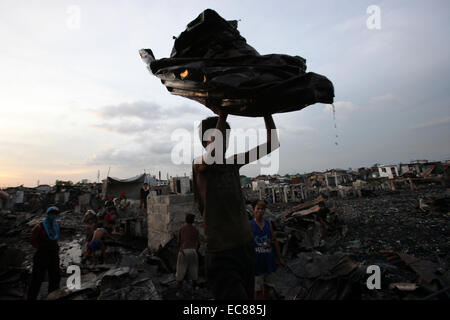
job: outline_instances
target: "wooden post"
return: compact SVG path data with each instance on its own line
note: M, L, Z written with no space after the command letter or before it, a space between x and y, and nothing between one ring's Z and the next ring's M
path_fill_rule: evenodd
M334 174L335 172L335 184L337 188L338 186L337 173L335 169Z
M276 203L275 186L273 186L272 189L272 202L275 203Z
M326 184L327 188L327 196L330 197L329 183L328 179L328 175L329 174L325 173Z

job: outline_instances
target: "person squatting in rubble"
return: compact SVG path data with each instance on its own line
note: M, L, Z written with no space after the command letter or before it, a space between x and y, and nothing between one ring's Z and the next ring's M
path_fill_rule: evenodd
M93 234L92 238L87 247L84 253L81 263L85 264L88 258L88 257L92 255L93 263L96 264L96 251L101 249L101 264L106 260L106 248L105 239L111 239L114 243L114 239L107 229L112 228L112 221L107 222L105 227L100 227L95 230Z
M276 253L281 265L286 265L281 255L279 244L274 234L272 226L270 222L264 218L264 213L266 206L266 202L259 200L254 203L253 212L255 217L250 223L254 238L255 262L255 300L266 300L270 299L271 291L274 286L274 273L276 268L274 249Z
M225 159L225 153L228 145L230 126L226 121L228 114L223 111L219 110L219 117L211 117L202 121L199 130L200 138L206 150L204 155L194 160L193 167L193 186L195 197L204 221L206 240L206 274L209 286L216 300L234 299L249 300L254 299L254 257L253 238L242 192L240 182L239 169L244 165L254 161L264 156L279 147L278 139L271 114L264 117L267 133L267 142L242 154L236 154L229 159ZM215 135L209 140L205 139L205 132L215 128ZM272 142L272 130L275 136ZM211 158L215 159L211 165ZM249 157L255 155L255 159Z
M94 211L90 209L86 212L84 216L83 221L86 225L85 234L85 238L86 250L89 243L92 238L93 234L97 227L98 222L97 215Z
M105 216L102 224L109 234L113 236L116 235L121 235L118 231L120 224L118 218L118 216L117 209L113 207L109 211ZM105 239L104 243L105 247L111 246L114 247L114 256L117 260L120 254L120 248L115 244L117 244L115 240L113 240Z
M32 244L36 250L33 259L33 266L30 284L28 288L27 299L30 300L36 300L38 296L41 286L47 272L49 281L48 286L48 294L60 288L59 246L57 241L58 241L60 230L56 218L57 214L59 214L59 209L53 205L46 210L46 218L32 229Z
M200 237L199 232L193 224L195 219L195 214L187 214L185 220L186 224L180 227L177 236L177 242L179 247L178 254L176 274L176 279L178 283L178 289L177 296L181 297L183 293L183 281L187 275L190 280L192 280L192 287L194 291L197 286L199 264L197 251L200 245Z

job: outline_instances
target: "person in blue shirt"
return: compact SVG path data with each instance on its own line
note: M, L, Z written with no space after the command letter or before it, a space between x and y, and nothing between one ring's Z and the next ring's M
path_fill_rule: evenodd
M263 200L258 200L253 205L254 219L250 222L252 231L254 236L255 262L255 300L268 300L271 295L271 290L274 286L274 273L276 269L275 252L279 260L280 264L284 266L285 262L281 256L279 244L274 234L272 226L270 222L264 218L264 213L266 204Z

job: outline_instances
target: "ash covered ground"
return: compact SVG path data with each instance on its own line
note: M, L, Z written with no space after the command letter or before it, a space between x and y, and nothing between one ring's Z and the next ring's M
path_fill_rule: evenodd
M269 204L266 217L273 222L276 233L280 240L287 267L279 267L276 273L276 283L273 298L289 300L356 299L370 300L377 299L449 299L450 273L450 228L449 191L440 185L421 185L417 190L377 191L368 196L343 198L331 197L324 200L320 211L306 214L286 214L286 210L294 208L301 203ZM200 278L198 290L193 290L188 282L185 287L185 294L180 298L175 296L177 285L174 275L173 257L176 252L176 244L173 240L160 252L149 252L145 241L120 237L117 245L109 248L106 261L101 264L81 265L82 277L82 287L78 290L68 290L65 285L67 277L66 270L68 265L79 265L81 252L84 245L84 226L81 215L68 210L59 216L61 231L60 241L61 276L61 289L47 296L45 281L42 286L39 299L67 299L160 300L193 299L203 300L212 298L204 276L203 256L200 260ZM31 227L45 216L41 209L34 212L0 212L0 298L11 300L25 299L27 284L31 271L34 250L30 243ZM368 290L367 285L367 266L377 265L381 272L381 289Z

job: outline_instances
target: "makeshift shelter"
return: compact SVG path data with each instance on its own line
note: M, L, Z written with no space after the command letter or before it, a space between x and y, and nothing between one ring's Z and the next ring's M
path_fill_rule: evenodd
M102 198L106 198L107 196L118 197L124 192L127 199L140 200L140 190L146 180L146 174L143 174L136 177L125 179L120 179L109 177L103 182L102 191Z

